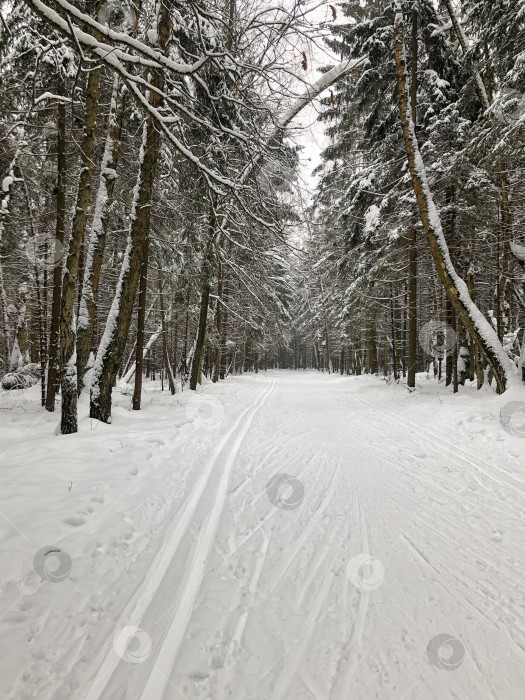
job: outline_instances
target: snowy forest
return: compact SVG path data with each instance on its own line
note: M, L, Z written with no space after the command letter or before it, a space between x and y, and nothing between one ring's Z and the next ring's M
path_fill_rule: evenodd
M415 387L415 375L429 361L419 334L443 344L443 353L433 353L448 384L492 381L501 392L523 366L524 278L521 141L525 116L523 53L518 49L524 11L519 3L400 3L352 3L324 8L325 18L314 24L315 12L302 2L289 8L241 7L234 2L208 10L192 3L130 6L111 0L100 7L20 3L6 11L2 29L2 171L0 321L4 390L41 383L42 405L54 412L60 395L62 433L77 430L77 395L90 390L90 417L110 421L112 388L119 378L133 384L133 409L140 409L143 378L160 377L173 394L178 381L195 390L203 375L217 382L232 373L276 367L312 367L355 374L380 372ZM301 194L298 147L286 137L286 126L315 98L320 98L319 116L331 141L322 152L317 188L307 200ZM340 63L320 67L321 75L312 85L306 78L312 53L318 63L336 56Z
M525 537L522 519L525 473L525 0L51 0L0 0L0 461L5 493L0 499L1 591L6 628L0 635L3 698L109 700L317 700L523 698Z

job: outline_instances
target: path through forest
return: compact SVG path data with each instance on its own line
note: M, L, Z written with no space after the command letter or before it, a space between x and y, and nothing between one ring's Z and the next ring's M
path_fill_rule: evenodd
M92 522L87 516L74 535L63 534L57 524L53 535L72 558L71 575L62 582L19 582L23 595L4 617L10 629L0 639L6 662L20 643L27 669L1 696L13 698L82 698L88 700L362 700L522 698L525 685L525 530L524 526L525 464L521 439L508 435L498 423L493 395L451 397L429 382L418 395L409 396L404 388L383 385L376 379L320 375L314 372L273 372L230 379L222 387L209 386L183 406L148 406L139 420L121 410L113 427L103 425L104 441L87 434L92 450L100 450L111 430L136 435L123 462L136 461L138 485L120 484L120 498L112 490ZM116 511L129 524L129 532L115 532L111 543L99 539ZM86 494L97 493L97 470L89 482L77 477ZM63 438L53 438L49 450L63 450ZM155 461L155 468L140 475L147 460ZM10 452L14 470L20 445ZM190 422L173 420L183 409Z

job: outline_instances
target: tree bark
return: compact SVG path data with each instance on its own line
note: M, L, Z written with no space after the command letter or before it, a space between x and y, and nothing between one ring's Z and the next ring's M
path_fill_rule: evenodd
M93 348L93 338L98 290L108 227L108 215L113 196L120 139L121 121L121 87L119 79L115 78L112 92L108 128L101 166L100 178L95 203L93 218L90 228L85 262L78 324L77 345L77 369L78 395L82 391L85 372L90 353Z
M200 308L199 323L197 337L191 370L190 385L190 389L195 391L197 388L197 384L201 383L202 379L202 370L204 359L204 355L206 336L206 331L207 317L209 305L210 287L210 283L205 281L202 287Z
M414 389L416 385L417 351L418 340L417 337L417 272L418 268L417 257L417 233L416 226L413 226L410 232L411 238L409 246L409 269L408 292L408 357L407 384L409 388Z
M90 200L94 158L96 129L101 73L101 67L90 71L87 84L83 139L81 149L81 169L67 260L61 293L60 338L61 380L62 399L61 406L61 434L76 433L78 428L77 409L78 388L77 383L77 370L75 350L76 344L75 292L87 218L87 212Z
M135 377L134 391L132 404L133 410L140 410L141 406L141 398L143 375L146 310L149 254L149 235L144 242L143 258L140 273L137 318L137 328L136 351L135 364L136 368Z
M43 284L41 284L40 275L36 258L37 234L37 226L35 226L32 210L27 181L21 170L24 186L24 190L26 206L32 234L35 245L35 256L34 273L36 293L39 348L38 357L40 363L41 405L45 408L46 394L46 362L47 358L46 335L46 291L47 281L46 268L44 265ZM47 244L44 247L44 261L47 257Z
M48 372L46 398L46 410L51 412L55 411L55 398L58 388L58 368L60 319L62 276L62 263L64 250L65 234L66 199L66 106L61 100L57 106L57 176L56 199L56 223L53 274L53 284L48 362Z
M195 391L202 380L202 370L204 361L206 338L206 328L210 297L214 258L214 251L216 232L216 216L212 205L210 203L209 228L209 236L207 248L204 258L202 277L202 287L198 330L197 337L191 370L190 385L190 389Z
M217 347L213 379L213 383L217 383L220 376L220 372L222 349L221 345L223 312L222 306L224 291L224 267L221 262L219 265L219 279L217 299L216 318Z
M163 292L162 269L159 262L159 299L162 333L162 344L163 348L164 364L170 390L170 391L173 396L176 392L176 385L168 350L168 342L166 321L165 317L164 298Z
M418 271L417 258L417 230L415 225L410 229L409 250L408 300L408 368L407 385L409 389L415 389L416 383L417 348L417 302L418 282L417 275ZM414 11L412 17L412 69L411 92L411 105L412 119L415 130L417 121L417 98L418 56L418 14Z
M391 322L392 344L392 357L393 371L394 379L397 381L399 377L397 362L396 338L395 319L395 315L393 293L391 288L391 297L390 302L391 310Z
M224 281L223 298L225 306L221 315L221 326L220 349L219 377L222 381L225 379L227 371L228 349L228 336L229 316L227 306L229 299L230 286L228 278L225 277Z

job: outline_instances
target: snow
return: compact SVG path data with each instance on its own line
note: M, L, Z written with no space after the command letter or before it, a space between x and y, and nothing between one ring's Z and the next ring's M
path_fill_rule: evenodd
M14 178L11 176L7 176L3 178L2 185L2 191L5 193L9 193L10 188L13 182L14 182Z
M147 34L148 42L153 46L157 44L158 42L158 34L156 30L157 29L148 29Z
M512 242L510 244L511 251L517 258L523 262L525 262L525 246L521 246Z
M322 75L319 79L310 85L307 85L304 94L298 97L293 104L283 116L280 121L279 129L285 128L313 98L318 96L341 78L357 70L365 64L367 60L366 56L361 58L343 61L338 65L333 67Z
M380 209L375 205L370 206L365 215L365 233L372 233L376 230L380 223Z
M175 396L146 381L143 411L131 411L130 399L116 390L112 426L88 419L88 396L80 397L78 435L53 436L56 417L40 409L38 388L0 393L0 437L3 447L0 496L1 569L0 696L7 699L80 700L227 700L392 699L491 698L522 699L525 680L525 601L521 582L525 571L523 499L525 495L524 388L501 396L467 385L455 396L442 384L418 375L418 392L371 377L346 377L308 372L278 371L244 375Z

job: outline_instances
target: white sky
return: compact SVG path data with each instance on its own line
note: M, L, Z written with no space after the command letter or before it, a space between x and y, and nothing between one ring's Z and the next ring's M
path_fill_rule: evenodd
M320 153L330 142L324 131L324 124L317 120L318 115L322 109L320 100L327 95L328 90L324 92L296 117L287 131L292 135L293 142L302 147L300 158L301 164L299 174L303 187L310 192L305 196L309 200L319 178L313 176L312 172L321 162ZM319 79L320 75L318 69L323 66L337 65L341 59L324 46L324 42L320 40L316 43L312 42L308 44L301 39L301 45L296 48L307 53L308 67L306 75L301 67L298 72L312 83ZM319 5L311 14L311 22L322 23L332 22L331 0ZM338 16L336 22L341 21L341 9L337 8Z

